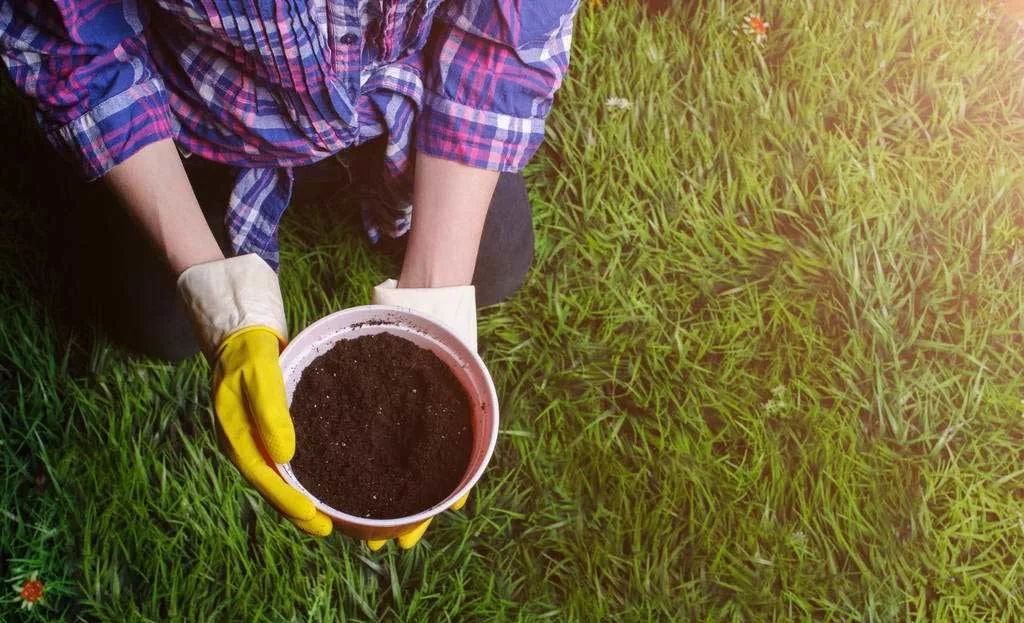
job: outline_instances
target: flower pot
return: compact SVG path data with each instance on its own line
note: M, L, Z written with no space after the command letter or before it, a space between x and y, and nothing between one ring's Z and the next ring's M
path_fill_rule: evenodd
M332 347L337 341L386 332L408 340L420 347L428 349L447 365L466 391L471 409L472 443L469 464L458 486L442 501L413 515L387 519L372 519L352 515L331 507L310 493L295 476L289 464L278 464L277 469L287 483L311 499L319 510L331 517L338 529L349 536L364 539L383 539L397 537L423 521L444 511L473 487L482 474L493 453L498 432L498 403L492 379L480 357L440 322L418 312L402 308L380 305L368 305L343 310L329 315L312 324L296 336L281 354L280 361L289 405L303 371L312 361Z

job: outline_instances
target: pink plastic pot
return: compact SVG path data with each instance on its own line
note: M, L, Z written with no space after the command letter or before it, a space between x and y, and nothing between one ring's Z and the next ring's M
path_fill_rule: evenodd
M390 519L369 519L348 514L329 506L307 491L296 478L288 464L277 464L278 471L285 481L311 499L319 510L330 516L341 531L353 537L365 539L381 539L397 537L421 522L444 511L474 486L481 476L494 451L498 428L498 403L492 379L482 360L452 332L438 321L407 309L381 305L368 305L347 309L331 314L312 324L296 336L281 354L280 360L289 404L303 370L317 357L329 349L339 340L386 332L399 336L433 352L446 363L466 390L472 407L473 444L468 468L456 489L438 504L414 515Z

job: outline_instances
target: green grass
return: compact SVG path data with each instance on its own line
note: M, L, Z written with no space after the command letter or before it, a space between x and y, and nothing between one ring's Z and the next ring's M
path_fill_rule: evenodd
M504 420L495 459L465 512L442 515L416 550L377 553L338 534L324 541L301 537L247 488L217 450L208 401L206 365L196 360L174 367L129 357L102 342L85 350L69 345L48 311L47 280L33 236L44 218L6 191L1 196L8 235L0 243L0 418L1 580L38 570L51 587L47 605L27 617L35 620L508 621L967 621L1024 619L1024 326L1024 48L983 5L964 1L781 0L758 3L774 27L763 50L734 33L749 5L721 1L686 3L686 10L643 21L633 1L581 11L571 69L551 117L547 143L528 170L538 235L538 260L526 286L512 301L481 314L481 348L499 386ZM295 331L326 312L368 300L370 286L393 269L346 225L320 211L293 209L284 222L282 281ZM629 111L605 106L612 95L633 101ZM11 603L0 605L0 620L18 620Z

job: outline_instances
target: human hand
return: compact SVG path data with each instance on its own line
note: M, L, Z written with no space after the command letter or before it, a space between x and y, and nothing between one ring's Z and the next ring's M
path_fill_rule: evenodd
M389 305L411 309L425 314L439 320L475 351L477 347L477 340L475 290L473 286L454 286L434 288L399 288L396 281L389 279L376 286L373 291L372 304ZM428 519L397 538L399 546L404 549L409 549L417 544L432 521ZM371 550L377 551L388 541L384 540L368 540L367 544ZM468 499L468 492L449 507L453 510L460 510Z
M287 331L277 276L264 261L253 254L195 265L183 272L178 281L179 290L191 314L203 348L213 368L212 395L217 422L225 442L227 455L250 484L283 515L304 532L316 536L328 536L333 526L330 518L316 509L312 501L286 483L267 462L288 463L295 453L295 431L288 411L283 379L278 360L280 349L286 341Z

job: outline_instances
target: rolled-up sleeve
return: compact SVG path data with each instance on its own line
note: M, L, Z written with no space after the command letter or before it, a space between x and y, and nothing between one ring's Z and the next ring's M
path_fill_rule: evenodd
M78 165L86 178L97 178L148 144L175 135L177 126L170 111L163 83L152 66L143 30L144 17L136 0L57 0L50 2L25 0L17 2L0 2L0 54L18 88L34 102L40 124L54 146Z
M422 153L475 167L503 171L518 171L527 163L543 140L545 120L568 65L574 17L579 0L463 0L449 3L438 12L439 24L434 28L428 48L424 103L417 126L417 149Z

